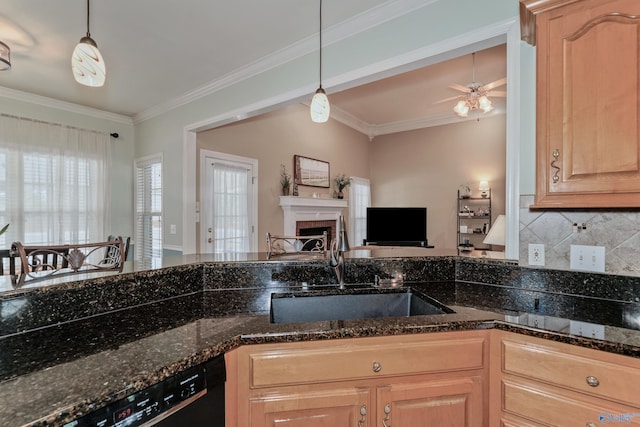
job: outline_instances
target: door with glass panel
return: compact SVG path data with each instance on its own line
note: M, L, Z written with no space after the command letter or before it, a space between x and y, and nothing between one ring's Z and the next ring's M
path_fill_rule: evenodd
M257 251L256 227L257 217L257 194L255 180L257 172L257 161L251 159L219 153L207 152L201 157L201 200L200 245L201 253L244 253Z

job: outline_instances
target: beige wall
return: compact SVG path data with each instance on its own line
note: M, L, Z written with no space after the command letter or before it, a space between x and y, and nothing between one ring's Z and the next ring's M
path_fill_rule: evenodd
M371 145L372 206L426 206L428 210L428 221L427 228L429 243L439 248L456 248L457 210L456 200L458 187L462 184L467 184L471 187L473 196L479 196L478 185L480 180L487 179L492 189L492 202L493 220L500 213L504 213L505 200L506 138L506 115L484 117L477 121L469 121L376 137Z
M258 230L259 250L264 250L263 236L266 232L283 233L283 213L278 204L280 164L285 164L291 173L293 168L293 156L297 154L330 162L330 173L332 178L338 173L372 179L372 206L426 206L428 210L428 236L430 243L440 248L455 248L457 223L456 193L460 184L468 183L476 194L479 181L486 178L492 187L494 219L498 213L504 213L506 124L504 115L483 118L479 121L471 121L376 137L371 143L365 136L333 120L325 124L315 124L310 121L308 107L298 104L277 111L198 134L197 142L198 150L204 149L258 159L259 165L259 217ZM299 187L301 197L317 191L330 198L333 190L313 187Z
M341 172L351 176L369 178L369 141L367 137L334 120L321 124L311 123L308 107L300 104L296 104L274 112L197 134L197 152L203 149L231 154L257 159L259 172L258 181L259 190L258 251L266 250L263 236L268 232L275 233L283 233L283 212L279 205L280 187L280 165L284 164L292 175L294 154L330 162L330 178ZM323 197L331 197L333 189L299 186L300 196L309 196L314 192L321 193Z

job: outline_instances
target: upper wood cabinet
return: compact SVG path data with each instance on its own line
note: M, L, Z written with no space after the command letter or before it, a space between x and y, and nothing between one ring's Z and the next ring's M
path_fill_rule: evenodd
M537 89L536 198L533 208L563 208L640 207L640 0L520 0L522 38L537 46Z

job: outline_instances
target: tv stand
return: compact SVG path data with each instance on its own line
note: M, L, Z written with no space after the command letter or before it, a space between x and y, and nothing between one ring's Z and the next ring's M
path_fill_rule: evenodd
M371 241L365 241L365 246L398 246L413 247L434 248L434 246L430 246L427 241L375 241L377 242Z

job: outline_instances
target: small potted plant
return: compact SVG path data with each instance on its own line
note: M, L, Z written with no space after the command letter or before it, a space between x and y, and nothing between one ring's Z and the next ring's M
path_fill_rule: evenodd
M350 185L351 181L345 174L338 174L334 179L334 181L336 189L336 197L339 199L343 199L344 195L343 190Z
M282 191L282 195L287 196L290 194L291 178L291 176L287 171L286 167L282 164L281 163L280 179L280 183Z

